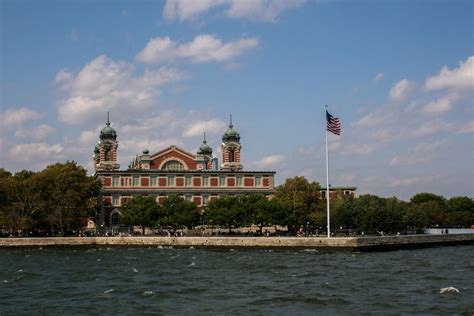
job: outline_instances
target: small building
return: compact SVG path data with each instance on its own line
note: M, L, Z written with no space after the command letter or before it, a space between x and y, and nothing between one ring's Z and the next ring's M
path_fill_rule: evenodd
M352 186L343 186L333 187L329 186L329 198L333 198L338 195L350 196L355 197L357 196L357 188ZM320 190L321 198L326 198L327 191L327 187L321 187Z
M241 150L240 135L234 128L231 116L228 128L222 136L221 149L221 164L218 163L218 158L213 155L213 150L207 143L206 134L196 155L174 145L151 153L147 148L132 161L127 170L121 170L117 160L118 139L116 131L111 126L108 115L106 125L100 132L99 141L94 150L94 156L95 176L102 180L103 186L101 193L101 208L97 220L100 227L109 227L117 225L121 206L132 197L138 195L155 197L157 202L161 203L167 195L177 195L195 203L199 207L204 207L211 201L223 196L253 194L260 194L270 199L274 193L274 171L246 171L241 162Z

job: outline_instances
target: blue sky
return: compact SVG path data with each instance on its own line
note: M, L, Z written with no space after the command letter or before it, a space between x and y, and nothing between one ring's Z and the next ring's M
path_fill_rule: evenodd
M130 1L1 1L1 36L0 167L13 171L24 169L38 170L55 161L75 160L92 171L91 155L108 110L119 137L119 162L124 169L132 157L147 147L153 153L173 143L195 153L205 130L216 155L220 154L218 147L231 112L243 145L242 158L245 170L277 170L277 184L298 174L325 184L324 142L325 138L324 104L342 121L342 137L329 136L331 184L357 186L360 194L369 193L406 199L418 192L427 191L446 195L474 195L474 110L472 101L474 96L473 5L471 1L294 1L270 0Z

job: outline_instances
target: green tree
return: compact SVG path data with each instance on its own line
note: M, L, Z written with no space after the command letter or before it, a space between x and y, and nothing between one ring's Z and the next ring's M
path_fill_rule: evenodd
M160 218L160 208L156 201L154 197L150 196L135 196L126 202L121 211L120 221L125 224L131 226L140 226L142 229L142 235L145 235L145 227L154 227Z
M162 212L162 216L160 221L161 225L167 226L171 226L174 233L178 228L186 227L190 229L194 226L198 225L200 220L200 214L195 204L191 201L187 201L180 197L175 195L170 195L172 196L167 196L164 200L161 208Z
M204 214L206 222L212 225L224 226L228 228L230 234L232 231L232 227L239 227L244 226L250 224L248 213L245 208L245 206L241 203L240 199L234 196L225 196L210 202Z
M352 195L344 195L340 194L334 199L332 199L331 208L331 222L333 227L356 228L356 219L358 215L356 206L355 199ZM323 217L326 219L326 216Z
M14 229L17 231L22 231L44 229L48 229L49 228L44 219L44 212L46 205L47 197L43 197L43 193L45 189L42 180L41 173L23 170L14 174L10 182L11 188L10 192L11 194L10 198L12 202L11 207L10 217L13 221Z
M386 199L373 195L362 195L356 199L357 225L361 229L367 232L374 232L381 231L391 233L397 232L404 227L404 222L405 210L403 205L399 200L394 197Z
M51 226L57 228L63 236L67 230L78 229L84 226L86 219L91 207L94 207L95 203L91 203L91 200L96 199L101 188L101 181L87 175L87 171L83 167L79 166L73 161L64 163L58 163L47 166L47 168L39 173L39 185L43 211Z
M458 197L453 197L448 200L447 203L446 215L444 223L445 225L455 227L470 227L474 222L474 199L464 196L456 196Z
M13 177L11 173L0 167L0 227L6 227L11 226L11 215L13 199Z
M410 222L413 224L418 224L414 226L420 228L435 226L443 225L445 219L446 213L446 208L447 204L445 198L439 195L424 192L416 194L410 199L410 204L408 208L411 219L416 219L416 221L411 220ZM422 227L418 226L421 224L425 225Z
M442 196L431 193L423 192L422 193L418 193L411 197L410 202L414 204L420 204L431 201L434 201L438 203L440 207L445 207L446 201L446 199Z
M453 197L448 200L447 203L447 211L448 213L457 212L463 212L474 213L474 199L470 198L466 196L456 196L458 197Z
M265 196L259 195L248 195L240 198L240 202L248 215L254 224L258 226L260 234L262 235L263 227L272 225L276 225L282 222L282 218L285 214L282 214L284 209L280 203L274 200L268 200Z
M277 187L276 190L274 200L282 204L286 211L286 224L292 232L296 231L301 226L305 226L307 222L314 220L316 213L321 211L323 207L323 203L320 197L320 185L316 182L309 183L307 179L303 177L296 177L292 178L286 179L285 183Z

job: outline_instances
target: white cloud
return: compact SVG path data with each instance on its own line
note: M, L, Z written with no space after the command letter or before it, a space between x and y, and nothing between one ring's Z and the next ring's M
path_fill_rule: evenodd
M73 75L68 69L64 68L57 73L53 82L54 84L59 86L62 90L65 90L69 88L69 84L70 84L73 78Z
M16 109L8 109L4 111L1 115L0 120L2 127L10 127L22 124L28 121L41 119L40 118L43 116L38 113L25 107L23 107Z
M212 35L204 34L195 37L192 42L180 44L175 42L168 37L159 37L151 39L147 44L143 50L136 55L136 60L144 63L153 64L157 64L166 61L181 59L189 60L196 63L213 62L223 62L228 61L242 54L252 48L257 47L259 43L256 38L241 38L237 40L224 43L218 38Z
M382 80L384 78L384 74L385 73L381 72L377 74L373 79L374 82L378 82Z
M159 139L154 137L147 137L137 136L131 135L121 142L120 155L120 159L122 164L122 168L126 167L124 164L126 161L127 165L131 157L135 157L136 154L141 154L144 149L148 149L151 155L152 154L169 146L172 145L182 146L182 140L178 138L163 138ZM188 150L185 147L184 150Z
M447 89L460 90L467 90L474 91L474 56L470 56L467 60L463 62L459 62L459 67L452 70L445 65L437 75L433 76L429 76L425 82L424 88L429 91L434 90Z
M375 144L369 144L371 143L367 144L353 144L347 145L342 149L342 153L345 155L367 155L373 153L376 148Z
M433 143L422 143L417 145L410 153L392 158L388 165L392 166L398 166L413 165L428 162L435 158L440 148L446 144L447 140L440 140Z
M415 86L415 83L407 80L408 79L403 79L395 84L391 89L389 92L389 96L392 101L397 101L395 102L401 101L408 97L413 91Z
M172 20L179 19L180 21L189 20L194 20L201 14L209 10L214 7L224 4L226 0L200 0L196 1L182 0L167 0L164 7L163 14L166 20Z
M420 123L417 127L413 127L407 126L400 131L400 136L407 138L412 137L421 137L438 133L444 131L448 131L451 125L441 120L432 120L430 121L424 121Z
M391 180L390 185L390 187L399 187L412 186L416 184L424 183L428 183L441 179L441 175L430 175L428 176L407 177L400 179Z
M265 157L258 161L252 163L251 165L256 167L262 169L275 166L280 164L284 162L286 158L282 155L276 154L274 155L270 155Z
M176 20L183 21L187 20L194 21L201 15L213 9L220 7L225 8L227 17L234 18L238 18L256 21L269 22L274 22L278 20L279 15L285 11L299 7L305 4L307 0L294 0L290 1L286 0L201 0L197 1L181 0L167 0L164 7L163 15L167 21Z
M298 154L305 156L310 156L317 155L315 154L319 151L314 147L310 147L304 146L306 147L301 147L297 149Z
M27 144L18 144L12 147L9 152L9 158L17 162L35 162L47 160L52 161L62 158L62 153L64 148L60 144L49 145L45 143L29 143Z
M429 102L423 109L424 114L435 114L442 113L450 111L453 107L456 101L460 99L459 95L455 93L451 93L441 97L434 101Z
M286 0L234 0L226 13L229 17L236 18L241 18L256 21L271 22L275 22L282 12L299 7L305 4L306 0L294 0L290 1Z
M455 133L457 134L474 133L474 120L472 120L470 121L458 124L455 124Z
M384 109L379 109L374 112L366 115L361 118L357 121L351 124L352 127L366 128L384 124L390 117L392 115Z
M148 108L152 105L156 105L160 91L159 87L167 83L175 82L187 79L186 75L174 69L167 67L152 70L146 69L141 75L135 76L133 65L125 62L111 60L106 55L102 55L89 62L76 76L62 68L56 76L55 83L67 93L66 97L58 103L58 112L60 121L69 124L80 124L97 122L98 118L103 118L107 111L112 111L116 118L128 118L129 114L138 112Z
M100 133L99 129L98 129L94 131L82 131L79 137L78 138L79 144L82 146L90 148L94 148L92 146L96 143L97 143Z
M215 119L213 119L206 121L200 121L192 123L183 133L183 137L189 137L202 136L205 131L208 134L219 134L225 132L226 123L223 121Z
M21 127L17 129L15 133L15 137L19 139L29 139L37 141L43 140L45 139L56 130L54 127L44 124L34 128L29 129Z

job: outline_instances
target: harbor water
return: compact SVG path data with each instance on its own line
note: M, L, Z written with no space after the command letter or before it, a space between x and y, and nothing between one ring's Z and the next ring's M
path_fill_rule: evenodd
M33 314L130 314L276 314L280 315L349 314L423 314L436 315L459 314L474 315L474 245L363 253L345 251L337 252L326 252L310 250L230 250L146 248L9 249L0 249L0 315Z

